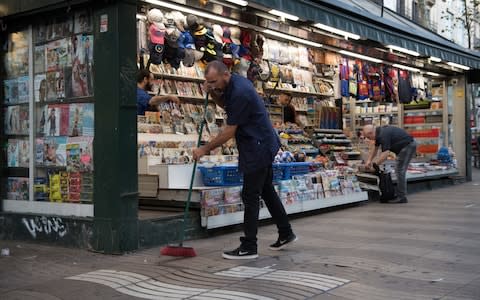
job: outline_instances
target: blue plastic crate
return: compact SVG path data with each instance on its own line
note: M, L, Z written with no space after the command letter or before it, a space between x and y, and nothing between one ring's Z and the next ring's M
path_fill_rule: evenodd
M311 163L309 162L295 162L293 163L280 163L279 165L282 167L283 171L283 180L287 180L292 178L292 176L298 175L302 175L306 174L310 172Z
M199 167L202 174L203 180L204 185L209 186L230 186L241 185L243 182L243 176L240 172L237 166L217 166L213 167Z
M284 171L284 170L281 164L277 163L276 163L272 165L273 177L273 181L279 181L283 179Z

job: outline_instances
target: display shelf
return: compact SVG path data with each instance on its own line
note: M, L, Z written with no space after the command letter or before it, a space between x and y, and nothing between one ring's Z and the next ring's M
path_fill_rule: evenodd
M155 77L156 78L165 79L169 79L187 81L196 81L201 82L205 81L205 78L197 77L192 77L181 75L170 74L164 73L153 73L152 71L152 73Z
M67 216L86 217L94 217L93 204L65 203L48 202L38 201L7 200L3 200L3 209L5 212L26 213L33 213L43 215Z
M138 142L159 141L190 141L195 140L199 137L198 136L197 134L173 134L161 133L157 134L151 133L138 133L137 136Z
M452 168L450 169L444 170L440 170L428 171L424 173L411 173L407 171L406 177L408 182L409 181L428 180L434 179L437 179L448 176L457 175L458 173L458 169ZM392 176L392 180L396 183L396 176Z
M327 97L331 97L334 95L332 94L326 94L310 92L303 91L292 89L286 89L278 88L274 91L278 93L283 92L285 92L290 93L296 95L315 96ZM272 88L266 88L263 90L273 92L274 89Z
M405 124L402 126L407 127L420 127L437 126L443 126L443 123L417 123L413 124Z
M296 203L284 206L287 214L291 214L305 212L325 208L358 202L369 200L367 192L360 192L351 194L345 195L306 201L296 202ZM244 212L240 211L238 212L205 217L206 216L202 216L201 221L201 226L210 229L243 223L243 218ZM261 208L259 214L259 219L266 219L271 218L267 208Z
M394 111L390 112L377 112L361 113L355 113L355 115L360 116L365 116L367 117L381 115L397 115L398 113L398 111Z
M28 106L29 104L29 102L16 102L14 103L2 103L2 106L6 106L4 107L11 106Z
M404 114L417 113L443 113L443 109L416 109L412 110L404 110Z
M189 96L174 94L158 94L158 95L154 93L149 91L148 94L152 96L174 96L180 99L189 100L200 100L204 101L205 99L204 97L196 96ZM213 100L209 99L209 102L213 102Z

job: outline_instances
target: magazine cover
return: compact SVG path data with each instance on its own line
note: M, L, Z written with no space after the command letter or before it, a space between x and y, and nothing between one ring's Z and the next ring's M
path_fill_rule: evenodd
M29 141L25 139L19 139L18 141L17 139L18 155L19 167L29 167L29 151L30 147L29 145Z
M44 163L44 154L48 153L47 152L47 149L43 147L45 146L43 138L36 138L35 143L36 143L35 148L35 163L38 165L43 165Z
M37 134L43 136L45 133L45 129L46 121L48 113L48 106L46 105L44 106L37 106L36 109L36 117L37 127L36 125Z
M48 22L46 27L47 29L47 39L50 40L56 39L68 36L72 34L73 30L73 18L69 15L62 15L53 19Z
M78 145L79 157L80 162L79 163L79 169L75 169L76 171L87 172L93 171L93 137L82 137L72 137L68 139L68 144L73 145ZM76 151L77 146L70 146Z
M46 119L45 133L43 133L47 136L59 136L60 134L60 113L61 111L58 105L48 105L48 107Z
M46 64L45 49L45 45L40 45L42 46L35 46L34 51L34 72L35 74L40 73L44 73L46 70Z
M81 120L82 126L82 135L85 136L89 136L93 137L94 135L94 104L92 103L86 103L82 105L82 122Z
M19 131L15 133L17 134L21 134L28 135L29 131L29 107L24 105L23 106L19 106L18 108L19 114L18 112L19 120Z
M28 200L29 198L29 190L28 183L29 179L24 177L8 177L7 182L7 199L10 200Z
M56 72L54 71L50 71L52 72L47 72L46 77L47 94L46 99L48 101L54 101L57 99L56 80Z
M64 38L64 39L54 41L50 42L46 45L46 51L47 71L53 71L61 69L66 66L71 65L71 61L70 52L68 51L69 45L69 39Z
M73 97L83 97L93 95L93 78L92 73L93 51L93 35L73 35L72 40L71 54L72 56L72 74L71 79L68 83L71 87Z
M36 102L43 102L47 100L47 86L46 75L44 72L43 74L39 74L35 75L34 80L34 98Z
M34 26L34 33L33 37L34 39L34 43L38 44L41 43L45 42L47 37L47 28L45 23L42 23L37 26Z
M69 123L70 109L70 105L68 104L62 104L58 105L60 112L60 136L68 136L69 134Z
M75 13L74 18L74 33L81 33L93 31L92 30L91 15L88 10L83 10Z
M19 153L18 146L18 140L14 139L9 139L7 145L7 166L10 167L19 167L19 161L18 157Z
M44 150L47 152L44 152L44 164L52 166L66 166L66 147L67 137L49 137L44 140Z
M69 120L68 131L68 135L73 137L77 136L81 136L83 131L83 104L70 104L69 109Z
M64 85L64 97L66 98L70 98L74 97L72 87L72 67L65 67L64 69L63 67Z
M69 139L66 147L67 171L69 172L73 172L80 171L80 144L78 143L72 143L72 139Z
M6 109L5 120L5 133L8 134L20 134L20 106L10 106L5 108Z
M16 41L9 40L11 46L13 45L9 51L6 55L5 65L7 72L7 77L13 78L11 77L23 76L28 74L28 68L29 64L28 55L28 44L22 47L18 45ZM23 44L23 40L18 43Z
M29 88L29 77L27 76L22 76L17 79L18 93L18 103L26 103L28 102Z
M5 102L6 104L10 104L17 103L18 101L18 91L17 80L16 78L14 79L4 80L4 92Z
M57 99L61 99L65 98L65 81L64 70L63 68L55 72L55 73L56 95Z

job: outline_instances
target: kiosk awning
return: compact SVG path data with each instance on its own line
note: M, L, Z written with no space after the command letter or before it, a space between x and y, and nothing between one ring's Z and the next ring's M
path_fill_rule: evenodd
M288 0L254 0L253 2L298 16L302 19L326 25L349 32L357 34L365 38L382 43L386 45L391 44L415 51L426 56L434 56L444 60L468 66L480 70L480 52L474 51L464 48L417 24L410 20L384 7L383 18L381 12L381 6L370 1L360 0L311 0L298 0L294 1Z

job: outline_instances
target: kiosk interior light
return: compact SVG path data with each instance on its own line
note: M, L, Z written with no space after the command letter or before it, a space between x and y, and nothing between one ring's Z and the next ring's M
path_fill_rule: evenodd
M436 62L440 62L443 60L439 58L434 56L431 56L429 57L430 61Z
M239 5L240 6L246 6L248 5L248 1L240 0L225 0L228 2Z
M382 63L383 61L379 59L363 55L351 52L344 50L340 50L339 53L342 54L353 57L370 61L377 63Z
M420 56L420 54L418 52L414 51L408 49L393 45L387 45L386 47L391 49L394 50L404 53L409 54L413 56Z
M434 76L440 76L440 74L433 72L432 72L428 71L430 72L426 72L427 75Z
M265 29L263 32L268 35L270 35L282 38L296 42L307 45L320 48L320 47L324 47L323 46L322 44L303 39L290 35L275 31L269 29Z
M459 68L465 70L470 70L470 67L455 63L451 62L447 62L448 65Z
M238 25L239 23L238 21L231 19L212 14L207 13L197 10L178 5L168 2L156 0L145 0L145 2L149 3L174 10L177 10L186 13L195 15L206 18L233 25Z
M312 25L320 29L331 32L338 35L357 40L361 38L360 37L359 35L348 32L331 27L320 23L316 23L316 24Z
M273 9L268 11L270 14L285 18L293 21L298 21L300 17L293 15L277 10Z
M391 66L398 68L410 71L416 72L420 72L420 69L415 68L399 64L394 64Z

